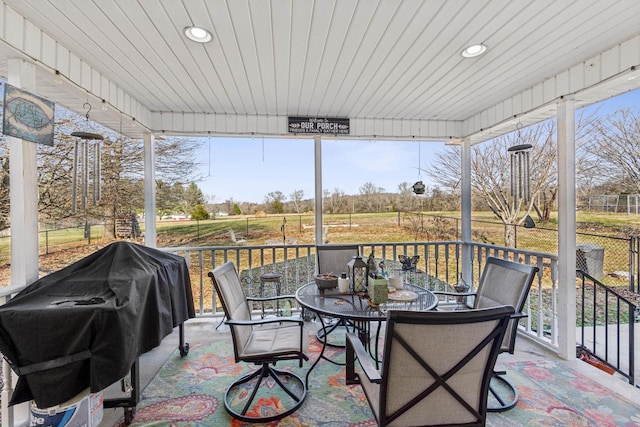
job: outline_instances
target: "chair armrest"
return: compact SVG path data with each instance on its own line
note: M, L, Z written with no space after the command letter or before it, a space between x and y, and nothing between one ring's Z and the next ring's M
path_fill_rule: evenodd
M275 318L269 318L249 320L225 320L225 324L243 326L261 325L265 324L276 323L294 323L300 326L303 326L304 320L299 318L287 317L277 317Z
M461 293L456 292L438 291L431 291L434 295L438 295L455 296L477 296L477 293L473 292Z
M380 383L382 380L380 373L377 369L366 349L356 334L352 333L346 333L346 384L356 384L360 382L355 372L355 358L357 358L363 371L370 381L376 383Z
M295 299L295 295L278 295L280 296L262 297L246 297L246 300L249 301L262 302L278 300L287 299Z

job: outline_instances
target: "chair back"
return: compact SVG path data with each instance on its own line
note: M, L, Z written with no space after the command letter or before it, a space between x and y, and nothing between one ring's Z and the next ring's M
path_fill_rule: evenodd
M474 304L476 309L505 305L513 306L517 313L521 313L523 309L532 283L538 271L536 267L489 256L480 279ZM513 353L515 348L515 342L519 318L511 319L501 347L501 352Z
M233 262L227 262L209 273L214 286L222 304L227 319L232 320L251 320L251 312L248 305L245 294ZM229 325L231 332L234 345L234 352L237 363L239 360L239 353L244 347L251 335L251 326L247 326Z
M390 310L388 314L384 348L384 358L380 388L378 418L379 426L474 425L485 425L489 382L508 321L515 310L510 305L486 309L451 312L428 311L424 312Z
M358 245L316 245L317 265L317 274L334 274L339 276L343 271L348 273L347 264L348 262L358 255Z

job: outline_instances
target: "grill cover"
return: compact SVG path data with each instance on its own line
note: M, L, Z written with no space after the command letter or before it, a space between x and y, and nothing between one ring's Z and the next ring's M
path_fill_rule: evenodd
M189 274L184 258L154 249L126 242L116 242L69 266L37 280L0 308L0 350L20 377L10 403L10 405L34 399L40 409L57 405L68 400L89 387L93 393L102 390L125 376L138 356L154 348L181 323L195 316Z

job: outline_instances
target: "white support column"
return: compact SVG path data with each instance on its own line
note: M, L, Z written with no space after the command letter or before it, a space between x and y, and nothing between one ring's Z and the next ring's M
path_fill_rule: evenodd
M319 136L314 137L314 146L315 150L314 154L315 174L315 239L316 245L320 245L324 243L323 238L323 220L322 207L323 203L322 176L322 152L321 145L322 143L320 135Z
M576 358L576 234L575 159L575 104L573 98L565 98L558 105L557 115L558 131L557 139L558 175L559 188L558 193L558 302L557 309L558 315L558 334L559 354L562 358L570 360Z
M157 247L156 209L155 162L155 139L152 134L145 132L143 136L144 146L144 179L145 217L145 225L144 240L145 246L154 248Z
M6 137L10 153L10 202L11 262L10 268L11 278L11 285L20 286L28 285L38 279L39 262L38 257L38 189L36 156L38 144L13 137ZM12 394L15 381L7 362L3 360L2 371L4 384L1 392L2 406L2 426L12 426L23 421L28 422L29 408L27 403L16 405L12 407L8 406L9 399ZM7 66L7 82L13 86L21 88L37 95L35 66L21 59L9 59Z
M7 137L10 154L10 214L11 222L10 226L11 234L11 285L26 285L38 279L38 189L36 160L37 144L32 142L13 137ZM8 83L36 94L35 66L20 59L10 59L8 63Z
M463 279L468 285L473 285L472 270L471 272L472 262L472 256L470 243L471 241L471 211L472 207L471 200L471 143L469 138L463 140L462 144L461 163L461 216L462 264L462 271Z

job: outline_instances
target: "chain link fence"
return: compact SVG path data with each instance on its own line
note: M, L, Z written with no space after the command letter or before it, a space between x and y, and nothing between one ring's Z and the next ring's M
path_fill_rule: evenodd
M576 268L584 272L610 286L628 286L630 290L637 290L638 278L640 267L640 237L626 231L623 236L615 235L606 235L604 230L594 230L592 225L582 225L578 224L576 232ZM506 240L508 228L512 231L516 249L554 254L558 254L558 229L536 225L533 229L524 226L506 225L498 221L472 220L472 237L474 241L501 246L508 246ZM425 225L426 232L435 235L447 234L451 240L457 239L455 236L460 234L460 218L429 216L425 220Z

